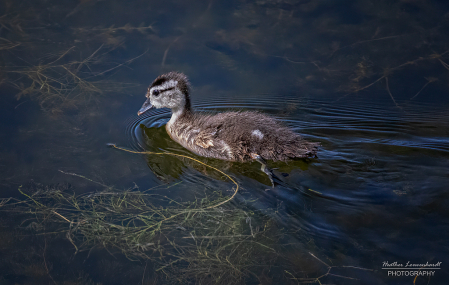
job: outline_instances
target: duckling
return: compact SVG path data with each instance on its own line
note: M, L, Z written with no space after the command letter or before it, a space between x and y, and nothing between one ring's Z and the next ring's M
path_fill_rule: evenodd
M283 125L275 119L267 115L257 112L245 111L237 112L233 111L214 114L197 113L192 110L190 99L190 85L187 77L183 73L171 72L158 76L149 87L146 95L147 99L137 114L141 115L152 108L171 108L172 115L166 126L166 131L172 139L187 149L201 156L215 158L230 161L238 161L243 162L255 160L262 164L261 170L268 175L273 186L272 172L266 165L266 160L285 161L290 159L315 157L319 143L305 141L302 137Z

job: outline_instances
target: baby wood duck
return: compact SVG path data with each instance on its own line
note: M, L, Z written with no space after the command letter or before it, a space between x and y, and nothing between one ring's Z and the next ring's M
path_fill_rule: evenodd
M169 72L156 78L149 88L146 94L147 99L138 113L139 116L152 108L169 108L173 111L171 118L166 125L166 129L171 138L189 150L201 156L241 162L253 160L259 161L262 165L262 169L269 177L273 184L271 171L266 167L264 160L285 161L290 159L315 157L319 143L308 142L273 118L257 112L227 112L216 114L208 114L196 113L191 108L188 79L183 73Z

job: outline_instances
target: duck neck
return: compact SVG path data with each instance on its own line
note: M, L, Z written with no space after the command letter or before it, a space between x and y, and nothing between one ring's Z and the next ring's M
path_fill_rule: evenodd
M177 121L181 118L191 118L189 117L193 114L192 113L190 105L190 102L188 102L185 106L172 109L172 114L171 118L167 124L170 127Z

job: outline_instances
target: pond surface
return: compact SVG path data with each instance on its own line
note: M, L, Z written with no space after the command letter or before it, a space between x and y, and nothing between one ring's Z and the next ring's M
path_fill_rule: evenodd
M111 0L51 1L5 1L1 4L0 29L1 80L0 163L0 284L427 284L444 284L449 277L449 39L449 4L445 1L368 1L164 1L160 2ZM158 75L172 70L186 73L192 83L192 105L197 111L214 113L235 110L256 110L273 116L309 140L322 143L316 159L269 163L280 181L274 188L258 163L236 163L198 157L171 140L164 128L172 113L167 109L156 109L137 117L147 88ZM108 147L108 142L139 153L132 153ZM157 154L166 152L188 157Z

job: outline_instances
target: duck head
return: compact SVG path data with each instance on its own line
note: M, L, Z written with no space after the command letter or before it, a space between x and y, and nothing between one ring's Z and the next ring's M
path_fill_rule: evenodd
M138 113L139 116L152 108L170 108L174 112L190 110L189 85L188 79L184 74L176 72L171 72L158 76L149 87L145 96L147 99L142 106Z

